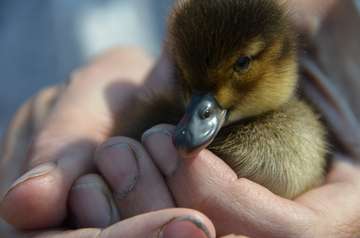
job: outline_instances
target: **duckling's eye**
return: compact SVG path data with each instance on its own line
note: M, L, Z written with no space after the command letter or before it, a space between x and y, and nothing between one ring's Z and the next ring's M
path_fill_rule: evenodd
M241 72L245 71L249 69L251 64L251 59L252 61L251 57L245 56L244 57L240 57L236 62L234 65L234 70L237 72Z

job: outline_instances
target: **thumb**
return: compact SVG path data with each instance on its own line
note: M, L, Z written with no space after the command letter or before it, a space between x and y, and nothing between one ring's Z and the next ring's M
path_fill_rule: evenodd
M58 231L44 232L40 234L32 234L37 238L49 238L62 237L67 238L84 237L94 238L92 237L105 238L117 237L136 238L189 238L187 237L196 238L215 238L215 230L210 220L200 213L189 209L169 209L140 215L113 225L103 230L97 229L83 229L71 231Z

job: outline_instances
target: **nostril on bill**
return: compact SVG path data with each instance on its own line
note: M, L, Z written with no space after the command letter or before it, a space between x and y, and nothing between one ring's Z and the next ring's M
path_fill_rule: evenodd
M180 135L185 136L186 136L187 132L187 130L186 129L182 129L180 132Z
M192 135L190 131L186 128L180 128L175 132L173 140L174 141L174 145L179 148L188 147L190 142L192 141Z
M210 108L207 108L203 109L200 113L200 118L203 120L209 119L213 114L213 110Z

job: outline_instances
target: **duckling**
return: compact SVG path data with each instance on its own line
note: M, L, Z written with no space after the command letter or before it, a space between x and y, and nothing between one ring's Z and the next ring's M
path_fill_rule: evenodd
M174 143L180 154L186 157L193 157L203 149L208 148L222 159L242 178L247 178L264 186L277 195L291 199L322 183L324 177L326 161L326 131L316 114L307 103L299 99L295 94L298 78L297 65L296 34L292 27L284 6L274 0L182 0L177 3L170 16L169 21L167 47L176 69L176 77L180 86L175 100L171 100L159 98L155 100L151 111L157 112L155 118L149 118L149 110L144 117L152 123L173 122L183 116L175 130Z

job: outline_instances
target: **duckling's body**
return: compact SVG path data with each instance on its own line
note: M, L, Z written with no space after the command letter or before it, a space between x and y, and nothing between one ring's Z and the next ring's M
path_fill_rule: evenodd
M234 169L239 177L245 177L266 187L274 193L287 198L293 198L306 191L322 183L324 175L325 159L325 132L324 128L318 120L316 115L307 104L294 98L277 110L248 120L248 121L231 125L222 129L209 148Z
M276 194L288 198L292 198L323 182L326 150L325 131L317 116L306 103L298 99L295 94L298 76L297 71L295 37L283 8L274 0L185 0L178 3L170 18L168 49L176 67L176 77L180 86L172 97L159 97L151 102L141 116L136 117L137 125L132 127L138 132L129 134L135 135L158 123L178 123L181 117L185 113L183 120L178 124L174 139L180 154L193 156L206 146L232 167L239 177L244 177L263 185Z

